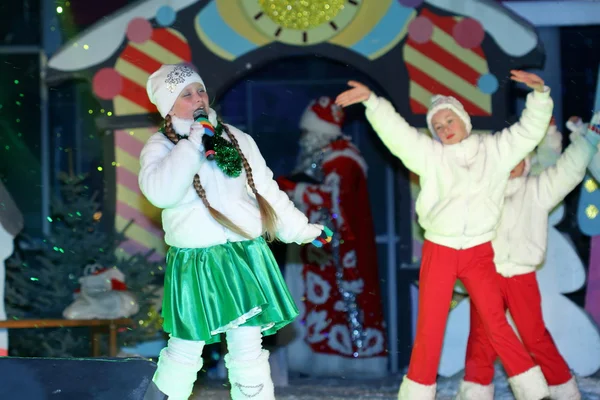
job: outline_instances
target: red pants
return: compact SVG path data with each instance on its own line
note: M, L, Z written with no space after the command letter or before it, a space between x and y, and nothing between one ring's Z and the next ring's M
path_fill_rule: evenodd
M506 278L499 274L495 274L504 298L504 308L509 310L523 343L533 359L541 368L549 386L561 385L570 380L572 376L568 366L559 352L550 334L546 328L543 320L541 304L541 298L535 272ZM497 354L487 337L484 325L478 311L481 310L481 305L473 307L472 304L470 316L470 333L467 348L465 372L464 380L488 386L492 381L494 373L494 364Z
M423 247L419 283L419 294L418 315L416 335L407 376L412 381L425 385L435 384L442 349L444 333L455 281L460 278L469 293L472 302L481 312L481 318L485 331L491 339L491 345L501 359L509 377L525 372L535 366L530 356L507 321L503 300L496 277L493 248L489 242L464 250L457 250L425 241Z

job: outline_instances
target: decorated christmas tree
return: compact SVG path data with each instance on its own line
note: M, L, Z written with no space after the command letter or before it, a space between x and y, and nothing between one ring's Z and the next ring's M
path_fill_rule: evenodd
M156 284L164 269L161 265L148 259L151 254L128 255L118 248L126 239L124 232L108 231L102 225L102 212L95 193L90 195L84 176L63 174L61 178L61 198L53 200L52 215L48 217L51 224L51 233L36 246L31 240L21 240L13 256L7 263L6 307L9 318L46 319L63 319L63 312L73 301L75 291L79 289L79 279L90 265L99 265L107 269L116 268L124 274L127 290L134 295L139 305L139 311L131 317L133 324L119 334L119 345L130 347L147 340L155 338L161 325L160 317L156 307ZM89 331L85 329L60 328L56 329L32 329L16 331L10 338L11 354L17 356L39 356L52 357L89 356Z

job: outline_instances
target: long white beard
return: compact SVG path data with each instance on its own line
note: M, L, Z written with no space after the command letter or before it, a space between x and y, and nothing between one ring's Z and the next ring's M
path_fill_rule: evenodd
M317 134L311 132L304 135L300 138L299 144L301 153L307 153L309 154L324 147L333 139L337 136L337 134L333 135Z
M300 150L295 170L297 172L303 171L307 168L309 168L313 161L316 152L320 151L330 143L334 139L341 135L337 134L326 134L313 132L309 132L301 137L299 142Z

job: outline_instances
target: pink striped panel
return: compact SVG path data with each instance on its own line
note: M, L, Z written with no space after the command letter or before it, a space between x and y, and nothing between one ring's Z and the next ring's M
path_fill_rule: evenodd
M120 248L124 250L127 254L132 255L140 253L143 254L147 253L150 249L141 244L133 239L130 239L121 244ZM164 257L159 254L155 252L149 258L150 261L155 262L164 262Z
M163 238L164 234L161 228L156 226L150 218L138 210L118 200L116 206L116 213L126 220L134 220L136 224L156 237Z
M131 190L135 193L142 195L139 185L138 180L138 176L134 174L122 166L118 166L116 169L116 181Z
M130 135L128 131L123 130L119 130L115 132L115 147L121 148L135 158L139 158L142 149L144 145L144 143L136 139L134 135Z

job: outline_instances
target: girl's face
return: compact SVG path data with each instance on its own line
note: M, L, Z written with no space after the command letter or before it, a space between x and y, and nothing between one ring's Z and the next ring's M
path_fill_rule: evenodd
M461 118L453 111L449 109L442 109L434 114L432 118L432 125L435 132L440 139L442 143L448 145L457 144L468 136L468 133L465 125Z
M177 98L169 114L169 115L184 119L193 119L193 114L196 109L203 108L208 114L209 106L209 99L204 86L200 83L196 82L188 85L183 89Z

